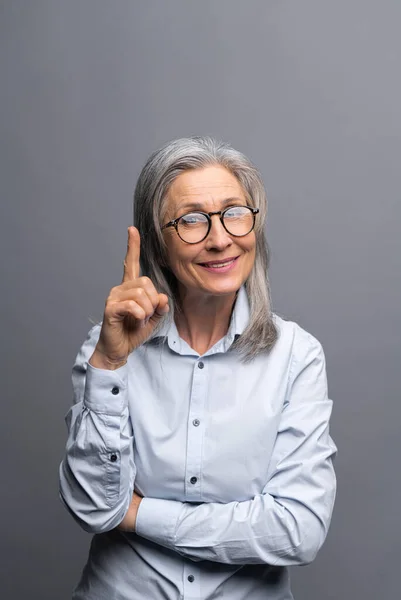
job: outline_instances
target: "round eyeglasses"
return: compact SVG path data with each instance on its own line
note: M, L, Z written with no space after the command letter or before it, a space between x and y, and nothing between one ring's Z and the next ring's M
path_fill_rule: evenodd
M199 243L207 237L210 231L212 224L212 215L219 215L221 223L228 234L237 237L242 237L247 235L254 229L256 216L259 212L259 209L246 206L232 206L220 211L216 211L207 213L195 211L185 214L169 222L162 226L162 230L170 227L174 227L181 240L189 244L194 244Z

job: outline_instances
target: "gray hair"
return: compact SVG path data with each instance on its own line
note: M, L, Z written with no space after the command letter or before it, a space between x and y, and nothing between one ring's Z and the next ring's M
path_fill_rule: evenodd
M250 306L250 321L242 335L234 342L233 347L238 349L246 361L250 360L260 353L271 349L277 338L277 330L273 320L268 275L269 253L264 231L264 227L267 211L267 198L263 182L258 171L247 157L227 144L207 136L203 137L196 136L171 141L155 152L148 159L139 176L134 193L134 223L141 235L141 250L140 259L142 272L150 278L158 291L166 294L169 298L170 311L166 318L173 319L179 304L176 279L168 266L166 246L161 230L161 223L166 211L166 201L169 188L174 180L184 171L218 165L223 166L235 176L241 185L251 205L260 211L255 225L256 253L254 265L245 285Z

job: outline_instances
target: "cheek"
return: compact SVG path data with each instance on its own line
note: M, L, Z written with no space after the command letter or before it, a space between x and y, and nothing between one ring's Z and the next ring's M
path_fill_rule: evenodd
M184 246L181 244L177 244L175 241L171 240L167 247L167 253L168 263L171 270L176 276L184 270L187 270L188 266L196 259L197 252L189 246Z
M255 261L256 253L256 241L255 237L251 240L248 241L250 242L243 246L243 249L246 253L246 270L250 272L253 267Z
M248 239L244 239L243 248L244 251L248 253L248 256L254 258L256 251L256 238L254 234L253 233L252 238Z
M168 268L175 274L176 273L178 261L177 252L173 238L170 233L165 235L166 251L166 260Z

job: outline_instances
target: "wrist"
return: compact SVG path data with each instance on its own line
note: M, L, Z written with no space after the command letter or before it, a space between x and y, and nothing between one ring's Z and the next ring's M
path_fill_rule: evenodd
M134 492L130 505L127 512L124 517L120 524L118 525L118 529L128 532L136 532L136 523L138 510L143 498Z
M100 350L96 347L89 361L90 365L96 368L108 370L116 370L125 365L127 361L127 357L112 359L106 355Z

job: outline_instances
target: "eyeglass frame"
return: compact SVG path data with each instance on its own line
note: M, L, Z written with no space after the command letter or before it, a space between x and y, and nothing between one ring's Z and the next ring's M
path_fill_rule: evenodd
M224 229L230 236L237 237L244 237L253 231L255 226L256 216L260 211L260 209L244 205L234 205L228 207L221 211L205 212L196 210L190 211L170 221L161 227L161 231L169 227L174 227L179 237L183 242L191 245L200 243L206 239L210 232L212 224L212 220L211 217L215 215L219 215L219 219ZM184 217L193 213L205 215L208 221L208 227L207 232L202 239L196 242L188 242L181 237L178 231L178 222ZM253 224L251 229L245 234L238 235L236 234L232 234L227 228L224 223L224 215L229 209L236 208L246 208L250 210L253 216Z

